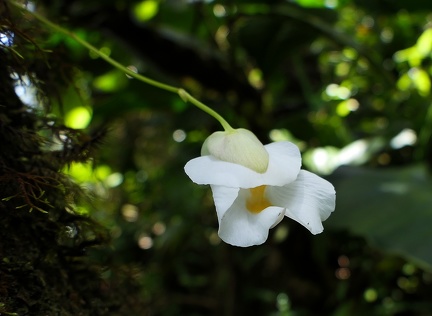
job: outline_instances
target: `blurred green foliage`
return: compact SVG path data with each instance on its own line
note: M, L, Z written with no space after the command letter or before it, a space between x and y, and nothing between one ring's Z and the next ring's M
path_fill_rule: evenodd
M432 244L430 183L432 115L430 94L432 67L432 17L428 0L410 2L335 0L257 1L153 1L92 1L73 0L69 1L39 1L35 7L49 18L64 25L121 63L147 76L185 89L228 119L233 126L251 129L264 143L285 139L295 142L302 150L304 168L329 177L337 190L337 208L320 236L312 236L299 225L286 219L272 231L266 245L244 249L222 244L217 235L217 222L209 188L194 185L183 172L183 164L200 153L200 146L206 137L220 128L214 120L177 97L127 77L68 38L58 34L50 34L44 49L65 51L64 65L75 67L69 88L61 92L61 106L53 108L54 114L72 128L86 128L91 115L90 127L108 126L110 131L96 160L89 165L72 165L66 171L94 197L91 202L80 206L83 213L91 215L110 230L112 247L95 251L91 254L107 265L122 266L140 285L138 295L146 308L141 315L431 315L432 275L430 269ZM108 267L102 277L109 279L112 272Z

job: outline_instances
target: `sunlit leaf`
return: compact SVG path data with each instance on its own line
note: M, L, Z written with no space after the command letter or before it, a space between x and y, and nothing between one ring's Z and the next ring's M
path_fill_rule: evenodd
M107 165L99 165L101 166L97 166L94 171L94 174L96 178L102 181L106 179L111 173L111 168Z
M72 163L69 167L64 170L64 172L71 176L76 181L79 183L97 183L102 182L113 181L108 179L116 173L112 173L111 168L107 165L99 165L95 169L91 163Z
M397 83L398 88L403 91L407 91L412 88L415 88L421 96L425 96L429 95L431 86L431 82L429 74L425 70L418 68L411 68L409 72L401 76Z
M348 100L344 100L338 104L336 108L336 112L339 116L343 117L347 116L350 112L350 110L348 106Z
M425 96L429 94L431 86L431 83L430 78L426 71L422 70L424 69L415 68L410 71L413 82L418 91L420 95Z
M128 80L125 74L122 72L118 70L112 70L94 79L93 83L94 87L102 91L106 92L110 92L117 91L121 89L125 86L126 86Z
M81 106L74 108L66 114L65 119L65 125L71 128L78 129L82 129L86 128L89 124L92 118L92 112L90 108L82 106Z
M423 58L429 56L432 50L432 28L427 28L418 39L416 45L416 47L419 53Z
M144 0L136 5L133 9L133 12L137 20L141 22L144 22L151 19L152 18L157 14L159 5L158 1L152 0Z
M78 182L81 183L88 182L92 181L93 177L93 170L91 165L87 163L88 164L80 163L73 163L64 171L68 174Z
M310 7L321 8L327 6L325 5L326 1L322 0L295 0L295 2L304 7Z
M303 163L310 170L322 174L331 174L337 167L344 165L361 165L367 162L375 154L384 148L385 144L384 140L380 137L376 137L369 139L360 139L353 142L340 149L330 146L314 148L306 151L303 156Z
M419 53L418 49L414 46L406 49L401 50L396 52L393 57L396 62L399 63L403 62L407 62L413 67L419 66L421 63L423 56Z
M399 90L404 91L408 91L411 86L412 81L410 77L406 73L402 75L397 82L397 86Z

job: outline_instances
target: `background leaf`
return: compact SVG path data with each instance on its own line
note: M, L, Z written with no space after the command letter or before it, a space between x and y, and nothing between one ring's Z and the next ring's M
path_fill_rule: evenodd
M354 167L341 167L332 175L337 193L338 211L328 221L329 227L345 228L358 235L365 236L376 247L392 252L401 254L428 269L432 269L432 232L431 228L432 216L432 181L424 165L420 165L403 168L384 170L380 169L376 170Z

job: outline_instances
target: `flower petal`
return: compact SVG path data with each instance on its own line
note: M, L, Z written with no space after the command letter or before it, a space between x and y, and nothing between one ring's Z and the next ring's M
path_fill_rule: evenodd
M238 196L240 188L234 188L221 186L211 185L212 192L218 218L220 224L220 220L228 209L231 207L235 200Z
M220 225L218 234L223 241L235 246L245 247L262 244L267 240L269 231L273 226L280 222L281 218L285 212L285 208L271 206L256 214L247 211L245 207L245 195L241 190L239 196L235 201L233 205L227 210L219 220Z
M278 206L287 208L285 215L305 226L313 234L317 234L323 231L322 221L326 220L335 209L335 191L333 185L329 182L318 176L305 170L301 170L295 182L289 184L282 187L268 187L267 192L267 196L271 203Z
M276 142L264 146L269 154L269 164L266 173L259 173L241 165L227 162L219 160L211 156L203 156L190 160L185 166L185 171L190 178L197 184L210 184L231 187L250 188L262 185L271 185L280 186L285 185L295 180L301 167L301 158L299 150L297 146L289 142Z
M269 165L268 169L264 175L265 177L264 183L258 185L268 185L281 186L292 182L296 179L301 167L301 155L298 147L293 143L286 141L282 141L280 142L276 142L265 145L265 147L269 154Z
M240 128L235 130L225 131L218 131L209 136L205 141L202 147L201 156L210 155L220 160L242 165L260 173L264 173L267 169L269 160L269 156L264 146L254 134L250 131L245 129Z

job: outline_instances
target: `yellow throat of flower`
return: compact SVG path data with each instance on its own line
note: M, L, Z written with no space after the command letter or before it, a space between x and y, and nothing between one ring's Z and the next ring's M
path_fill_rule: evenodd
M254 188L249 189L250 196L247 198L246 203L246 207L248 211L255 214L259 213L269 206L271 206L271 204L265 195L266 186L262 185Z

